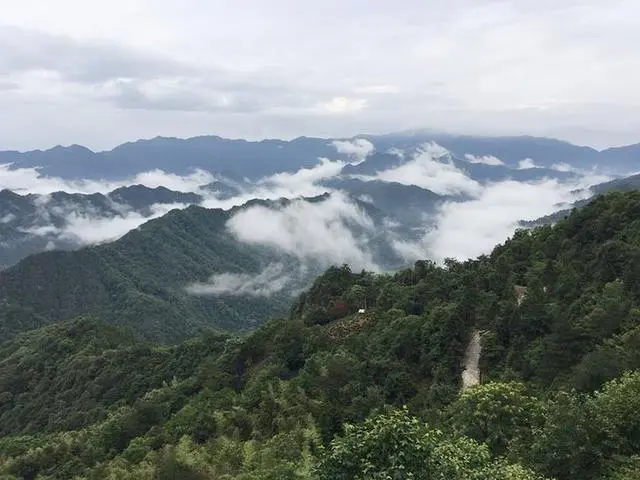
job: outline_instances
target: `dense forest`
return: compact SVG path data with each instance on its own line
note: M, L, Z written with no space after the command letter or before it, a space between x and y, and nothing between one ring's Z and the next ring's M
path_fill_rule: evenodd
M0 334L6 338L31 326L35 326L88 314L98 315L103 321L130 327L147 339L172 343L195 335L205 327L227 330L240 330L254 327L264 319L285 313L292 299L286 295L269 298L224 296L208 297L189 295L185 289L190 283L207 281L212 274L227 272L256 274L269 263L277 260L285 263L293 261L268 248L239 242L224 226L235 210L208 209L192 206L184 210L175 210L134 230L115 242L74 251L50 251L28 257L15 266L0 272Z
M19 334L0 347L0 476L5 479L374 479L633 480L640 476L640 191L604 194L556 225L520 231L490 254L467 262L446 261L442 267L424 260L391 276L352 271L348 266L333 266L294 302L289 315L272 320L244 336L207 332L175 346L159 346L140 339L135 333L90 317L76 318ZM471 336L480 330L482 384L468 389L461 389L463 361Z
M0 272L0 336L7 338L27 329L84 315L93 315L108 323L128 327L147 340L171 344L187 339L206 329L237 332L251 329L268 319L286 314L296 293L311 283L326 267L324 260L298 258L273 246L241 241L228 226L228 220L241 212L258 206L279 212L296 202L317 204L330 200L330 193L309 198L269 200L254 200L228 210L205 208L193 205L183 210L176 209L131 231L117 241L72 251L49 251L27 257L16 265ZM213 275L238 275L251 278L274 267L284 272L281 288L269 297L247 293L237 294L227 291L213 295L197 295L188 289L193 284L207 284ZM368 246L374 261L388 269L403 264L386 236L375 231L375 238L370 238ZM358 209L376 225L381 224L385 215L372 205L352 199ZM341 225L355 236L367 234L357 222L340 217Z

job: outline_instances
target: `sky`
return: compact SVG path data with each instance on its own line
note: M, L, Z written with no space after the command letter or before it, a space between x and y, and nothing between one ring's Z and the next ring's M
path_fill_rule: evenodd
M237 138L292 138L298 136L345 137L365 132L377 133L425 127L446 132L491 135L527 134L551 136L598 147L640 142L640 59L638 55L640 4L637 0L447 0L359 0L311 2L292 0L114 0L0 1L0 149L31 149L78 143L100 151L135 138L213 134Z

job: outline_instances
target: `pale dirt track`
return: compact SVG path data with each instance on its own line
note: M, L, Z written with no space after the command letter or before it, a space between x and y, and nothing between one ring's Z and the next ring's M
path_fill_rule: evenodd
M465 368L462 374L462 385L463 391L480 383L480 369L479 365L481 352L481 340L480 331L474 330L473 334L466 351L465 355L464 366Z

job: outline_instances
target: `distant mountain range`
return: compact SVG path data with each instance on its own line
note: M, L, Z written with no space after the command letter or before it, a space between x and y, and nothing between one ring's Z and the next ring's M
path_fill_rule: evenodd
M520 168L516 165L479 163L492 160L480 158L476 160L473 156L459 156L449 152L438 158L440 162L453 166L471 179L481 183L509 180L520 181L536 181L548 178L554 178L562 181L572 179L577 175L573 172L543 167ZM395 153L374 153L366 158L363 162L355 164L347 164L342 171L344 176L375 175L395 167L399 167L413 160L413 155L421 150L417 149L410 154L402 155Z
M158 138L125 144L110 151L96 153L78 146L22 153L0 151L0 164L11 163L11 169L39 167L41 175L75 179L120 179L157 168L178 175L202 168L214 174L188 192L137 185L119 188L106 194L54 193L46 195L21 194L8 190L0 190L0 336L8 337L20 331L82 315L94 315L112 324L125 325L144 338L171 344L208 328L236 331L250 329L269 318L286 314L293 294L306 287L314 276L329 265L353 260L384 271L405 267L418 254L430 257L421 239L437 222L444 203L473 200L496 181L527 182L553 178L570 190L579 170L636 171L637 146L600 151L555 140L530 137L490 138L451 136L419 131L342 140L303 138L290 141L273 140L254 142L208 137L185 139ZM592 194L613 189L630 189L640 186L640 175L591 187ZM259 206L258 214L245 219L255 236L242 239L229 225ZM298 198L297 182L312 191L313 198ZM319 156L344 162L323 163L318 170L301 170L317 166ZM328 210L313 218L309 205ZM326 248L326 243L346 237L348 241ZM561 212L539 222L546 223L565 214ZM276 199L280 189L292 198ZM297 236L285 231L297 227ZM201 207L225 205L225 209ZM329 175L321 169L329 165ZM295 224L302 217L307 223Z
M186 139L159 137L122 144L110 151L94 152L80 145L25 152L0 151L0 164L12 164L12 168L27 167L40 167L43 174L65 178L82 178L91 179L122 178L153 169L182 174L198 168L213 172L219 172L240 179L244 177L254 179L284 171L290 171L315 165L320 157L339 159L350 158L346 150L339 153L333 145L334 139L300 137L290 141L276 140L251 141L226 139L216 136L203 136ZM481 137L448 135L423 131L415 131L380 135L362 135L346 140L363 139L370 141L377 153L399 150L414 152L427 142L434 142L446 148L458 159L471 158L481 162L487 158L497 159L507 167L516 168L522 160L531 159L534 164L546 169L562 164L581 169L599 168L603 171L625 173L640 170L640 144L598 151L590 147L578 146L559 140L526 136L516 137ZM487 170L486 165L475 168Z
M117 218L124 219L133 213L142 219L154 216L155 207L162 206L198 204L202 201L202 197L194 193L172 191L164 187L152 188L141 185L117 188L109 194L71 194L64 192L57 192L47 195L28 194L24 196L8 190L0 190L0 268L12 265L29 254L55 249L72 249L95 241L85 241L74 234L72 226L76 221L88 223Z
M221 200L227 200L243 192L238 185L245 189L256 188L253 184L246 183L238 184L222 179L201 187L202 194L169 190L164 187L151 188L140 185L119 188L107 194L86 194L58 192L47 195L26 194L21 195L9 190L0 190L0 270L13 265L29 255L50 250L73 250L91 244L114 240L148 219L165 213L173 207L182 207L200 204L212 195ZM417 234L416 228L421 227L421 231L429 225L429 216L433 215L442 202L455 199L416 186L374 180L366 181L355 178L337 177L320 183L330 191L339 190L361 204L371 216L394 224L394 231L405 239ZM111 220L120 220L125 231L113 230ZM104 239L99 238L100 229L104 231ZM83 236L88 229L89 239ZM98 235L90 235L93 229Z

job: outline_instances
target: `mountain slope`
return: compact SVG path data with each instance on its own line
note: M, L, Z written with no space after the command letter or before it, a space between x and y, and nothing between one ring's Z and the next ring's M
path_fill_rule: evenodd
M161 186L154 188L150 188L143 185L133 185L126 187L121 187L109 193L108 197L113 201L120 204L126 205L137 211L146 212L152 205L161 204L199 204L202 200L202 196L191 192L180 192L171 190Z
M424 227L427 223L428 216L434 214L443 202L451 199L451 197L441 196L429 190L413 185L405 185L394 182L386 182L374 180L365 181L354 178L337 178L322 182L324 186L346 192L351 196L366 202L372 202L375 207L400 223L399 228L408 229L415 227Z
M237 330L253 326L263 319L280 314L286 309L286 296L279 301L277 296L266 301L253 297L199 297L186 294L185 289L192 282L205 282L213 273L232 272L259 272L264 265L279 258L273 250L239 243L224 227L231 213L192 206L183 211L174 211L131 232L116 242L69 252L61 251L47 252L28 257L17 265L0 273L0 302L15 307L23 307L49 321L62 320L91 313L109 322L132 326L135 331L147 337L170 342L192 335L202 328L209 327ZM2 322L3 335L13 334L12 325Z
M198 341L192 341L178 347L156 348L137 340L132 334L89 318L82 318L43 327L35 331L24 333L11 342L0 345L0 419L0 436L13 432L36 433L74 429L105 419L107 410L116 403L131 403L149 391L175 378L182 380L193 375L201 358L216 351L221 352L227 337L210 335Z
M610 148L603 151L601 155L603 158L603 166L610 166L614 168L619 165L623 165L627 166L626 171L633 172L640 170L640 144L634 144L625 146Z
M634 479L638 471L640 391L639 321L640 297L640 192L605 194L557 225L520 232L487 256L461 263L452 261L442 268L424 260L391 276L352 272L347 266L329 268L296 301L289 318L271 321L242 337L208 336L189 341L179 347L146 350L128 336L89 320L72 321L24 334L0 347L0 402L7 415L0 417L0 473L20 478L153 478L312 479L391 477L510 480ZM464 352L476 331L481 331L481 385L461 392ZM61 401L60 414L52 420L38 411L52 411L48 397ZM149 379L139 376L138 368L150 372Z
M133 215L138 217L140 223L145 218L151 217L159 207L177 204L199 204L203 198L197 194L173 191L163 187L151 188L141 185L118 188L107 195L98 193L90 194L55 192L48 195L39 195L33 194L23 195L7 190L0 191L0 269L15 264L27 255L53 249L74 249L92 242L82 239L83 228L89 230L98 223L104 222L106 231L112 230L107 225L109 220L125 219ZM73 226L78 223L77 229Z
M286 312L293 291L302 287L326 264L315 262L313 258L297 258L295 249L288 253L279 250L276 244L266 245L259 242L243 243L227 227L227 223L234 215L253 212L254 207L265 208L264 214L278 214L291 205L294 211L283 222L294 221L302 206L323 208L331 197L325 195L308 199L269 201L255 200L227 211L191 206L183 210L175 210L130 232L115 242L73 251L52 251L31 256L0 274L0 329L7 336L44 319L48 322L69 319L79 315L93 314L110 323L126 325L146 338L174 343L207 328L235 331L254 327L262 321ZM355 218L332 215L330 228L340 228L341 236L349 231L380 264L395 266L401 261L387 242L384 232L373 227L382 224L385 215L370 204L354 203ZM196 284L207 285L213 274L225 274L219 280L228 287L188 293L187 287ZM242 286L263 274L272 276L264 279L270 292Z
M626 177L618 178L611 181L595 185L589 189L596 194L616 190L624 191L628 190L632 190L640 188L640 175L634 175Z

